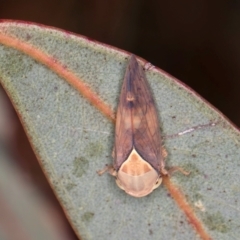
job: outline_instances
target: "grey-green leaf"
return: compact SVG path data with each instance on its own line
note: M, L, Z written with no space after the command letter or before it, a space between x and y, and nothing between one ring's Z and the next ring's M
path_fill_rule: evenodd
M130 196L116 186L114 178L106 174L100 177L95 172L112 162L111 154L114 136L114 125L86 99L63 79L51 70L28 56L14 49L0 45L0 79L21 118L22 122L37 155L52 186L78 234L84 239L115 239L120 240L145 239L200 239L182 211L178 207L163 185L147 197L138 199ZM238 239L240 235L240 136L238 131L220 114L194 93L166 74L154 68L145 72L156 100L167 152L167 166L180 166L192 173L188 176L177 174L173 175L172 180L181 189L208 233L214 239ZM90 86L112 109L116 109L118 98L126 67L128 54L65 32L33 25L3 21L0 25L0 33L13 36L42 50L55 58ZM213 126L203 127L182 135L174 135L197 126L212 123L217 123Z

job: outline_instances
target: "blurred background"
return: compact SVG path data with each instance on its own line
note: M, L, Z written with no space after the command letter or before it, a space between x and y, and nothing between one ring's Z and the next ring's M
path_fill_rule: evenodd
M110 0L106 1L92 0L35 0L9 0L0 2L0 19L12 19L33 22L55 27L83 35L93 39L133 53L143 58L177 78L189 86L223 113L236 125L240 127L240 113L239 109L240 95L240 13L240 1L206 0L159 1L147 0ZM65 231L69 239L77 239L40 168L15 112L4 91L0 88L0 143L16 162L16 166L21 170L25 179L38 189L51 208L50 214L60 223L61 229Z

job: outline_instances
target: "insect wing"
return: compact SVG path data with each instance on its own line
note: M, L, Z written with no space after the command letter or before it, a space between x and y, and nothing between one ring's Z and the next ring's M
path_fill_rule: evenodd
M115 158L114 167L117 171L118 170L122 164L127 158L131 152L133 148L133 132L131 120L132 120L132 108L128 105L130 105L129 101L127 99L127 88L128 90L127 83L128 85L126 78L130 77L129 76L129 65L128 68L126 72L124 81L122 87L118 106L116 119L115 134L115 146L114 150Z
M121 92L117 114L117 118L115 140L115 166L117 170L127 158L133 148L133 146L143 159L149 163L159 172L161 157L161 141L159 125L155 104L146 79L142 68L139 66L135 56L132 56L128 65Z

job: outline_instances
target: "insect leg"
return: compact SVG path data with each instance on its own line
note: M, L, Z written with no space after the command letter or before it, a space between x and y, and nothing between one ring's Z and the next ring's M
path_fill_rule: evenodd
M162 159L160 163L160 171L162 175L168 175L168 172L165 168L165 158L166 158L168 154L166 149L162 146Z
M168 171L169 176L170 175L174 173L175 172L179 171L183 174L187 176L188 175L191 173L187 171L186 172L183 168L176 166L175 167L171 167Z
M163 175L171 175L175 172L179 171L183 174L185 175L189 175L191 173L187 171L186 172L183 168L176 166L172 167L168 170L165 169L165 158L166 158L168 154L166 149L163 146L162 149L162 155L163 159L162 159L160 167L160 171L162 174Z
M102 170L98 170L97 172L99 176L103 175L106 171L107 172L111 175L113 176L117 176L117 172L112 165L108 165L108 163Z

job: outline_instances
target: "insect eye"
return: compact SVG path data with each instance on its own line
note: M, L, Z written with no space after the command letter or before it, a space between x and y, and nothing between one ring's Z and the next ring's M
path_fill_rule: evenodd
M161 185L162 181L162 180L161 176L160 179L159 177L155 183L154 189Z

